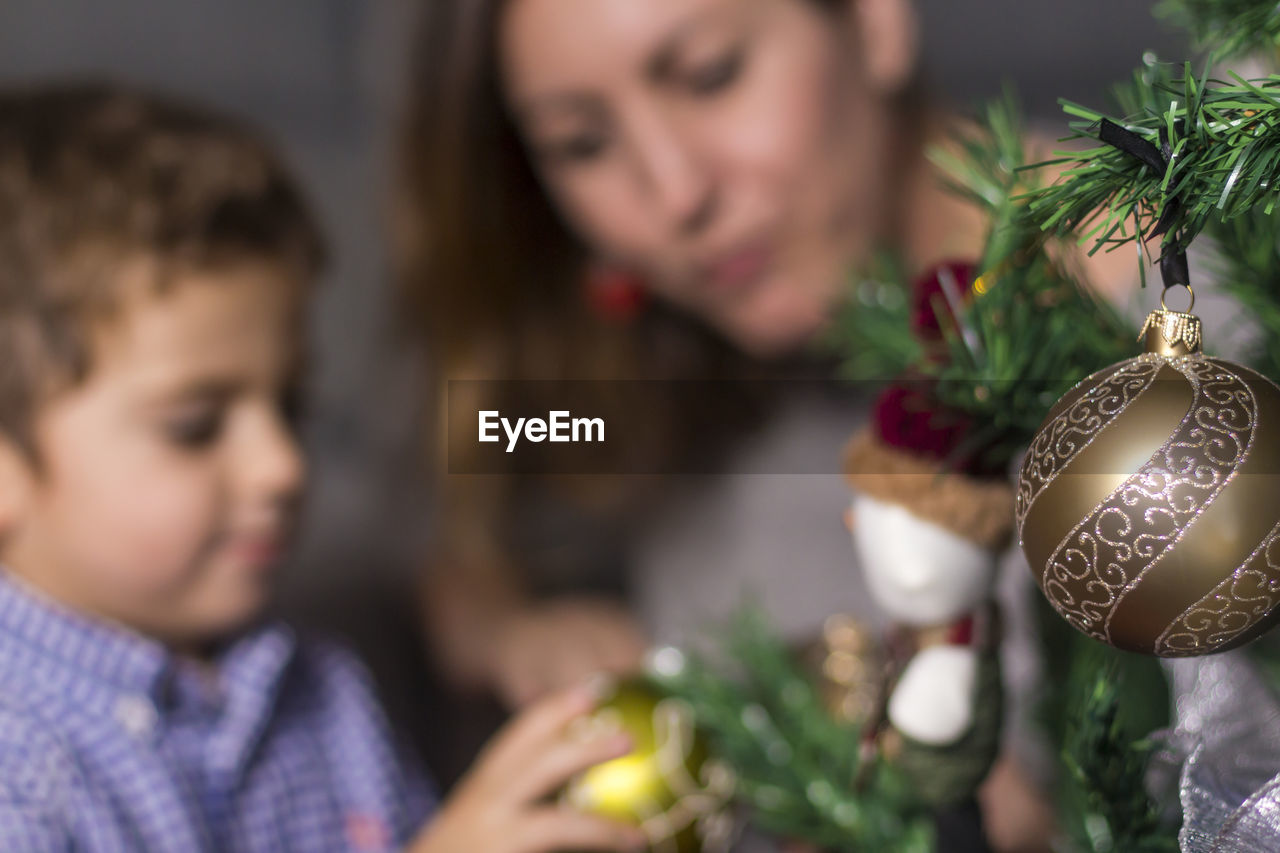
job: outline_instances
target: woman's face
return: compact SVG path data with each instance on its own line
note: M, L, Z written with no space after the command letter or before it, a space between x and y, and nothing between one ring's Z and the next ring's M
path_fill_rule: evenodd
M640 274L652 290L679 307L702 317L746 349L763 355L801 344L822 323L840 292L844 272L887 227L886 178L892 149L888 104L911 70L911 19L905 0L860 0L842 11L826 10L811 0L507 0L500 24L500 53L505 93L539 174L567 221L599 257Z

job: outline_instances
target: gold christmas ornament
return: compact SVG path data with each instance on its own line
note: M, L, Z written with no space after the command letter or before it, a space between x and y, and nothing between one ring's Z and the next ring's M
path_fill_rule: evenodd
M845 724L862 723L875 712L884 662L878 639L869 628L850 615L840 613L829 616L824 622L821 640L807 655L816 678L820 696L829 713L837 720Z
M695 728L692 709L682 700L663 696L642 681L622 682L594 713L580 720L571 734L581 737L626 732L635 746L630 754L592 767L574 779L563 792L563 801L582 811L637 824L648 838L652 853L714 853L729 850L733 826L728 807L735 781L728 768L710 758Z
M1087 635L1122 649L1168 657L1204 655L1246 643L1272 627L1280 612L1280 388L1250 368L1202 354L1200 322L1192 313L1166 310L1152 312L1143 329L1147 352L1089 376L1056 402L1031 444L1020 471L1016 501L1016 523L1020 543L1044 594L1063 618Z

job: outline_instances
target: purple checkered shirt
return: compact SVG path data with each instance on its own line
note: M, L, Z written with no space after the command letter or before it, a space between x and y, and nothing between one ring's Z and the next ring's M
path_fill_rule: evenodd
M255 630L231 645L208 672L196 671L151 641L89 620L47 600L0 572L0 851L7 853L98 852L301 851L396 851L415 833L435 804L427 783L395 749L365 674L354 658L336 647L297 643L288 627L275 623Z

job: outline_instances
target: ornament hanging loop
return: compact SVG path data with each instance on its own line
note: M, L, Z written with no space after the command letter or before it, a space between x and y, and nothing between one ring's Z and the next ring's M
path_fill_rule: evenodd
M1182 283L1168 286L1162 291L1160 301L1162 310L1167 311L1172 311L1166 303L1166 299L1170 290L1174 287L1180 286L1186 289L1190 301L1187 307L1177 313L1190 313L1194 310L1195 300L1195 294L1193 289L1190 284Z

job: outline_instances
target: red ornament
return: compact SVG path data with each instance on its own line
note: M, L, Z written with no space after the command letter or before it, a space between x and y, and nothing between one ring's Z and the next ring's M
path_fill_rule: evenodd
M648 301L648 292L639 276L615 267L601 265L591 267L585 277L585 297L590 308L597 317L610 322L625 323L635 319L644 309Z
M972 461L966 457L957 457L955 451L971 429L971 423L961 414L941 406L933 396L927 379L911 383L895 384L885 389L876 400L872 414L872 424L876 435L887 445L927 459L947 462L957 470L965 470Z
M956 314L970 299L976 266L966 261L952 260L938 264L924 272L912 282L911 291L912 306L910 326L913 332L922 342L931 343L943 340L944 321L951 332L955 332L957 323Z
M958 452L973 429L971 420L962 413L943 406L934 395L931 380L908 377L884 389L875 402L872 415L872 427L876 436L887 445L925 459L946 463L948 468L957 472L979 474L975 454ZM925 346L927 360L940 361L946 357L945 335L961 334L958 316L971 297L976 265L967 261L951 260L932 267L912 281L910 325L912 334Z

